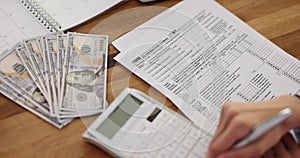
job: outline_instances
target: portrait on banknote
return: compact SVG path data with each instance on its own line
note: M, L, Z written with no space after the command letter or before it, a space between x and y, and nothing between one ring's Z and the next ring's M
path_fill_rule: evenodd
M32 96L33 100L41 104L46 103L47 103L46 99L42 93L39 88L35 88L32 93Z
M86 92L93 92L98 89L101 88L103 89L104 84L103 83L104 79L103 72L101 72L101 70L95 73L95 72L88 70L80 70L82 71L77 71L69 72L66 76L66 83L75 88Z

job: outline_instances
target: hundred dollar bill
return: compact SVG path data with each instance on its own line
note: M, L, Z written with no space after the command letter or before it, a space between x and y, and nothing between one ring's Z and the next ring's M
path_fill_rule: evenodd
M106 73L108 41L108 36L102 35L90 35L74 33L68 33L68 45L66 51L64 60L63 75L62 89L61 93L63 97L61 101L61 108L65 110L73 111L79 113L79 115L88 113L95 114L95 112L102 112L105 104L106 90Z
M20 45L14 49L17 53L19 60L21 60L27 71L31 77L35 84L39 89L41 93L45 98L49 107L50 112L52 115L53 111L53 105L48 103L52 101L51 100L49 97L51 97L47 91L47 88L46 88L44 83L37 77L37 75L34 70L33 65L30 60L26 52L26 49L21 45Z
M52 104L51 95L51 90L49 85L49 81L47 67L46 63L44 62L44 58L46 58L45 53L44 53L42 48L43 44L43 37L37 37L35 38L27 39L23 41L24 43L24 45L27 51L26 52L31 62L33 69L40 81L40 83L44 85L45 88L46 86L46 93L48 94L44 94L47 100L50 107L51 107L51 113L55 111L52 111L54 109Z
M47 60L43 60L46 62L48 62L47 67L48 65L50 82L51 92L51 96L53 103L54 116L55 115L59 115L58 96L58 88L56 74L57 56L58 52L57 47L58 49L57 43L58 45L57 38L57 34L52 34L45 37L46 56L47 54Z
M29 111L46 121L58 128L61 128L66 125L72 121L71 119L64 119L64 120L53 117L52 117L48 114L42 111L33 104L28 100L21 95L16 92L6 85L4 83L0 82L0 93L1 93L8 98L24 108Z
M65 34L59 33L57 36L57 41L58 39L57 48L58 52L57 56L57 60L56 71L57 69L56 76L57 80L58 94L58 99L59 101L62 100L62 96L63 97L61 93L62 82L63 70L63 64L66 50L67 42L67 35Z
M41 82L45 84L45 75L44 77L45 71L43 59L42 50L40 43L40 40L35 38L31 38L33 39L28 39L23 41L26 49L26 53L27 53L30 60L33 66L35 72L39 78L40 78Z
M48 54L49 53L46 45L46 38L45 36L41 36L41 37L35 39L39 42L37 42L40 46L40 52L42 56L42 60L41 60L43 64L44 70L44 78L47 91L49 99L48 101L51 107L52 105L53 107L54 110L54 105L51 104L55 103L54 102L52 94L52 90L50 80L50 65L48 57L49 57ZM53 34L48 35L50 36Z
M0 55L0 81L16 93L18 94L18 97L22 97L31 103L27 103L27 104L39 109L39 110L35 109L44 115L46 115L53 120L55 118L61 123L66 122L70 122L70 119L63 119L66 118L72 118L70 117L59 117L55 116L55 117L51 116L49 112L49 107L48 103L46 99L39 88L34 82L31 75L30 75L29 71L32 71L30 65L24 66L24 61L23 63L20 59L20 55L16 52L16 49L12 49L12 50L5 52ZM22 48L18 45L13 48L17 47L18 49Z
M19 44L15 46L11 51L15 50L17 53L18 58L20 59L27 70L32 79L37 86L43 94L46 98L47 97L47 93L46 88L45 88L43 83L41 83L41 82L37 76L33 68L33 66L31 62L30 61L29 57L27 56L25 47L21 44ZM12 53L13 55L13 52Z
M45 113L49 113L49 106L46 99L39 88L36 85L30 76L25 67L19 58L18 59L17 53L15 49L12 49L12 50L2 53L0 59L0 80L7 85L12 89L22 95L26 99L31 101L31 103Z

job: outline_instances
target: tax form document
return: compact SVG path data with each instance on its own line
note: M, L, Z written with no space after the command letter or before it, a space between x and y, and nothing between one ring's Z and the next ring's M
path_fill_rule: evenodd
M280 95L295 93L300 89L300 61L291 56L265 38L220 5L216 1L198 0L188 0L179 3L173 7L150 20L113 42L113 44L121 53L114 58L128 69L157 89L167 97L190 119L201 128L205 130L209 133L213 133L217 126L219 114L223 104L227 100L243 102L249 102L260 101L273 98Z

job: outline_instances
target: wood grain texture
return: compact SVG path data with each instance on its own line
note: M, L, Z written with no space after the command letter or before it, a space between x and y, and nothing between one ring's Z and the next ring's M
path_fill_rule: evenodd
M107 153L88 143L84 142L81 136L86 129L86 124L80 119L75 119L72 123L60 130L40 119L3 96L4 95L0 95L0 157L19 158L36 158L40 157L53 158L61 157L68 158L76 158L111 157ZM296 58L300 59L300 0L216 0L223 6L229 10L275 44ZM69 31L87 33L108 34L111 41L142 23L146 20L158 14L158 13L180 1L181 0L166 0L147 4L143 4L135 0L128 0L128 1L101 15ZM149 94L173 109L176 110L172 103L142 80L134 75L123 67L113 61L113 57L119 52L111 45L109 47L109 65L107 85L108 87L107 100L109 103L127 86L141 90ZM118 19L115 15L122 15L129 17L118 24Z

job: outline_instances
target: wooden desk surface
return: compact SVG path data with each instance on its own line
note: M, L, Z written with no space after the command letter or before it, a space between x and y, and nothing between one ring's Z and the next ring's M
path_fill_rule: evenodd
M90 144L83 141L81 135L86 130L86 126L81 119L75 119L72 123L60 130L40 119L3 96L0 94L0 157L18 158L47 157L45 158L62 157L110 157L110 155ZM270 40L290 54L300 59L300 0L295 0L216 0L222 5ZM139 3L135 0L128 0L127 2L95 18L84 24L70 30L71 31L85 33L95 33L110 34L111 41L127 31L133 28L146 19L156 14L164 9L164 7L170 7L181 0L169 0L146 4ZM119 52L110 45L109 50L108 90L107 99L109 104L117 94L124 88L128 86L136 88L151 94L159 99L164 97L156 91L148 86L145 82L133 75L121 66L115 64L112 58ZM115 22L116 18L113 15L125 15L130 15L127 20L119 24ZM176 109L169 100L162 100L169 106ZM137 13L134 9L141 6L149 6L138 10Z

